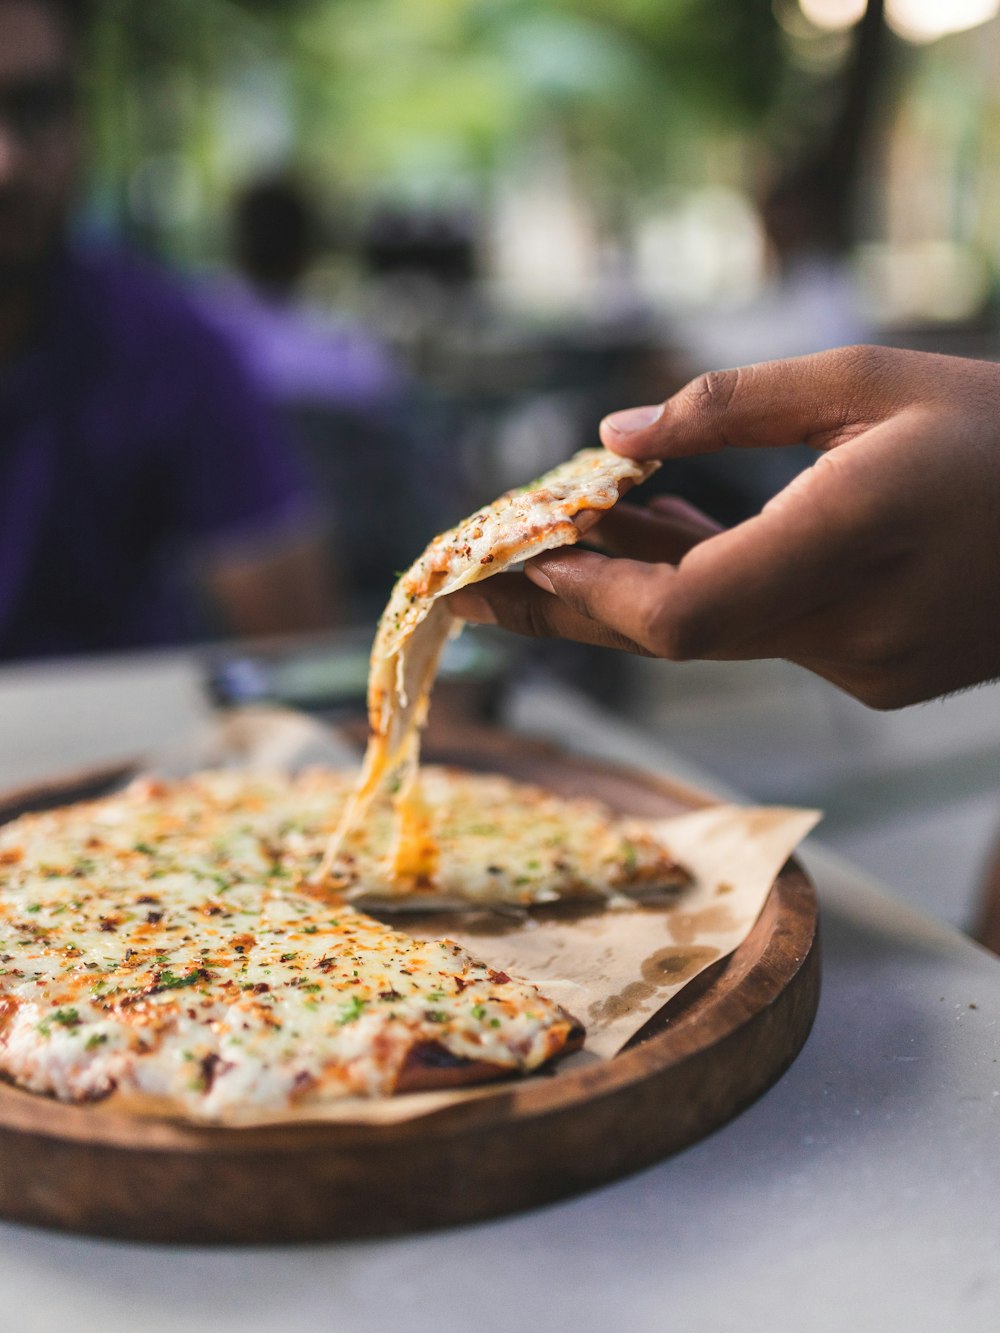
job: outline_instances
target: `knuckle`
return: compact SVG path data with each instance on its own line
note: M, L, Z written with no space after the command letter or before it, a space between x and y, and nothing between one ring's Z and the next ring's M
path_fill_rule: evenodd
M858 685L852 692L869 707L879 711L888 711L904 707L921 697L913 692L913 682L920 678L918 668L922 637L905 624L899 624L892 617L877 623L872 623L855 633L851 646L852 674Z
M852 397L868 400L881 399L887 390L897 381L901 371L899 353L895 349L865 344L858 344L839 349L834 355L838 357L854 389Z
M542 594L530 596L514 604L511 608L513 623L508 626L523 635L540 638L551 637L555 632L550 621L549 608L542 600Z
M689 661L705 656L708 646L707 636L703 627L692 613L677 605L661 608L651 617L647 628L646 641L653 649L656 655L675 662Z
M919 701L925 696L894 676L888 677L879 675L861 678L850 692L863 704L874 711L885 712L897 711Z
M718 414L726 411L732 403L739 389L741 374L739 368L706 372L687 385L686 395L692 406L701 413Z
M839 349L833 354L857 373L873 373L884 368L887 355L887 349L873 344L852 344Z

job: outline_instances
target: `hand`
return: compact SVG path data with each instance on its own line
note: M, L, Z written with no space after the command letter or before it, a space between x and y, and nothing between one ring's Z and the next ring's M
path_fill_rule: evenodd
M805 442L820 452L818 460L749 520L725 532L684 502L661 498L644 510L619 505L589 534L615 555L566 548L529 561L525 575L500 575L450 598L455 614L534 635L557 635L677 660L785 657L808 668L875 708L900 707L1000 675L1000 365L863 346L702 376L658 408L632 409L607 418L600 429L605 446L632 458L671 458L732 448L773 447Z

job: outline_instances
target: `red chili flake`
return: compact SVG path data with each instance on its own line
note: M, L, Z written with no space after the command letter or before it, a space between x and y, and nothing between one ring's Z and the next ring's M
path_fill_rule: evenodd
M136 899L137 904L148 905L158 905L161 900L156 896L147 894L143 894Z
M491 981L495 984L504 984L510 982L511 978L504 972L490 969L488 974Z
M480 564L487 565L494 562L495 557L491 553L481 558Z
M150 911L147 915L146 920L148 924L159 924L162 920L164 913L161 911Z
M99 927L102 932L111 933L115 932L118 924L117 920L104 918L106 919L101 919Z

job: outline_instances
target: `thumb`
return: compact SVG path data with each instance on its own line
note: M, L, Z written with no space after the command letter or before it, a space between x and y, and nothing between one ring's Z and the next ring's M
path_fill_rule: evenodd
M632 408L606 417L600 425L601 440L610 450L633 458L646 459L714 452L727 446L748 447L793 445L804 441L820 449L831 448L890 415L906 398L905 388L912 377L914 354L886 348L852 347L814 355L713 372L698 377L658 407Z

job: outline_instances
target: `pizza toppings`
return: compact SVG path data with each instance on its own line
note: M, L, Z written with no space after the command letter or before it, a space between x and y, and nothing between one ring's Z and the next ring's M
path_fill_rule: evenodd
M567 799L496 774L477 774L430 765L422 769L419 792L427 842L435 852L422 873L402 878L385 874L386 851L394 835L392 811L386 803L372 807L365 825L346 840L339 865L338 885L348 899L383 906L455 909L464 905L529 907L569 899L613 899L619 896L648 897L686 885L688 877L666 848L640 822L619 819L599 803L588 799Z
M417 941L374 920L348 904L320 900L303 889L327 833L319 811L324 783L314 777L300 783L215 773L164 786L135 785L124 795L21 819L0 830L0 1070L24 1087L76 1101L115 1091L168 1098L192 1117L208 1119L315 1104L348 1095L366 1096L532 1069L579 1042L583 1032L572 1018L527 983L492 971L449 940Z

